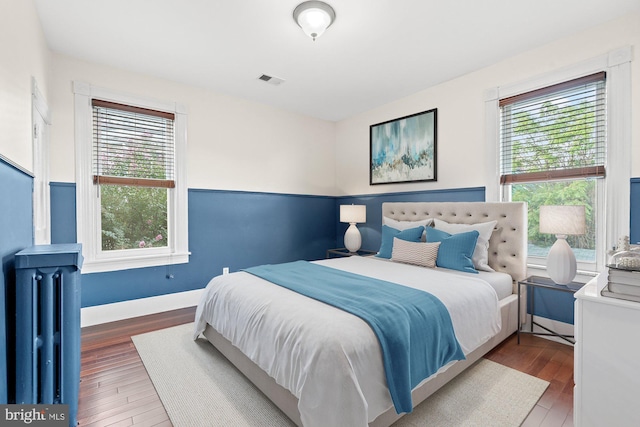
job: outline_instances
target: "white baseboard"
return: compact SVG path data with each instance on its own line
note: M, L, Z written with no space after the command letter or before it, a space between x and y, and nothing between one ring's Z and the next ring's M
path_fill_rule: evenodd
M81 311L81 327L89 326L157 313L167 311L188 307L195 306L199 303L202 293L204 289L195 290L175 293L152 297L82 308Z
M550 319L538 316L534 316L534 321L539 324L552 330L559 334L564 335L574 335L574 325ZM545 335L540 337L565 344L570 345L570 343L563 339L553 336L547 336ZM534 326L534 331L544 332L544 333L548 332L539 327Z

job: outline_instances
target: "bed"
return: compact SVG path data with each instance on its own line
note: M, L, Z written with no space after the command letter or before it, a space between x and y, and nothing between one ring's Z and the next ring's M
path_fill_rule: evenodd
M339 309L291 291L247 272L243 271L211 279L196 312L194 338L202 334L298 426L389 426L404 414L397 411L386 382L383 358L376 336L366 322ZM410 391L412 406L416 406L518 329L516 283L526 276L527 213L525 203L443 202L383 203L383 246L387 238L384 234L390 227L394 232L438 220L436 228L467 231L468 225L491 224L484 262L487 270L475 274L442 268L430 268L379 257L353 257L315 261L317 265L427 291L441 300L449 311L454 329L464 355L464 360L449 361Z

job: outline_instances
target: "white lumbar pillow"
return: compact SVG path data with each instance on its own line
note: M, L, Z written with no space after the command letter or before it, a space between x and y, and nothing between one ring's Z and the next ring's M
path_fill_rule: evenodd
M430 268L435 268L438 251L441 242L429 243L407 241L394 237L394 240L391 260Z

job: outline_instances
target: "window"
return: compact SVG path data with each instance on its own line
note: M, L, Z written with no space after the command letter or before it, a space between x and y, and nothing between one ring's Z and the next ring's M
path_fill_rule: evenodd
M93 183L99 187L101 235L101 251L108 251L167 246L167 214L169 189L174 188L174 114L155 111L93 99Z
M188 262L187 239L187 203L184 164L186 142L185 137L186 115L173 104L157 103L121 95L77 82L74 86L76 101L76 125L78 224L78 241L83 244L84 263L83 272L107 271Z
M597 248L603 248L598 230L603 225L598 207L599 201L604 199L604 183L607 139L606 74L601 72L499 100L500 112L500 182L503 187L503 200L526 201L529 207L529 257L545 258L556 237L540 233L538 229L539 221L539 208L543 205L584 205L586 209L586 234L579 236L569 236L568 241L575 253L582 270L596 271Z
M596 272L602 271L607 260L607 252L616 245L621 236L629 235L630 213L631 143L631 72L632 50L629 45L565 67L504 86L489 88L485 93L485 126L487 184L485 199L489 201L511 200L513 194L526 200L530 204L542 204L547 202L534 200L536 195L551 193L552 189L542 189L534 193L535 187L545 185L565 185L567 189L556 188L555 193L569 197L572 181L588 181L583 191L588 193L590 184L595 195L591 205L591 220L595 226L595 263L578 263L579 271L588 268ZM506 155L503 161L502 144L517 143L517 139L524 141L526 137L513 134L502 139L501 125L510 119L501 118L503 112L500 102L506 103L509 98L513 101L518 101L517 96L525 94L533 94L541 88L551 88L551 92L562 89L557 83L572 82L578 77L598 75L605 77L603 86L605 127L600 126L598 130L606 133L604 151L604 162L574 167L569 167L558 160L556 168L533 170L527 172L521 168L537 161L536 154L524 155L521 162ZM544 264L544 245L540 245L543 249L537 258L528 260L530 267L536 268ZM538 219L536 214L529 213L530 231L535 231ZM538 172L542 172L541 180L522 180ZM577 169L566 175L561 175L565 169ZM520 156L517 149L511 157ZM522 196L518 196L518 186L521 191ZM521 175L517 177L506 178L511 175ZM519 100L533 102L523 98ZM591 137L589 143L595 142Z

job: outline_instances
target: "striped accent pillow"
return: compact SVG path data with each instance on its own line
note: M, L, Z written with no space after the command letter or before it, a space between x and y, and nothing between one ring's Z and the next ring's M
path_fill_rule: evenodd
M391 260L430 268L434 268L436 265L436 261L440 242L431 243L413 242L400 239L394 237Z

